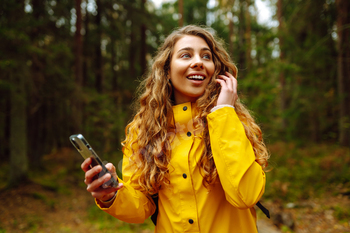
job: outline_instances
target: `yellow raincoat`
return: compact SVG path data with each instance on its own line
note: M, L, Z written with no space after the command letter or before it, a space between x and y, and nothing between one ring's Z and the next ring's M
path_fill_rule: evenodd
M155 232L160 233L198 232L203 233L252 233L257 232L255 211L253 207L263 195L265 186L265 174L261 167L255 160L255 156L251 145L245 134L243 126L233 108L225 107L218 109L207 116L212 151L219 177L214 185L208 189L203 186L203 178L197 165L202 153L203 147L200 135L195 135L192 119L194 114L193 104L185 103L173 107L176 132L175 138L172 142L171 159L169 169L171 188L162 188L159 192L159 210ZM142 223L154 213L156 208L154 203L150 197L134 189L137 185L137 176L133 176L134 170L128 163L130 155L126 149L123 161L123 179L124 187L119 191L112 205L108 208L101 208L99 201L95 201L100 208L120 220L131 223Z

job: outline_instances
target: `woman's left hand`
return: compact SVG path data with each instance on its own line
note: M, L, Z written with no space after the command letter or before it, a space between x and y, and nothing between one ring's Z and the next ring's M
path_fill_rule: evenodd
M234 106L237 99L238 99L237 90L237 80L233 75L228 72L225 72L225 75L219 75L217 79L216 80L221 86L221 91L218 98L217 103L217 105L221 105L225 104Z

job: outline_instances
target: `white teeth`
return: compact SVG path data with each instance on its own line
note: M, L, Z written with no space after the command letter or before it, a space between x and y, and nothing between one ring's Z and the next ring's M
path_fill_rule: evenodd
M204 80L204 77L199 75L195 75L187 77L190 79L203 80Z

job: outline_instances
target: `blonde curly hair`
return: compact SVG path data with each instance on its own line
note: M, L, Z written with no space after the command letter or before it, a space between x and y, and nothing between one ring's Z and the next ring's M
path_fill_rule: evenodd
M186 35L191 35L200 37L206 41L213 55L213 60L215 67L215 72L208 84L203 95L197 99L196 104L198 115L195 116L196 128L201 129L204 146L204 151L198 164L203 178L203 184L206 187L214 183L218 176L211 149L210 142L210 137L206 118L210 111L216 104L221 88L215 80L219 74L223 74L227 71L237 78L237 69L231 60L223 45L224 43L210 32L213 29L190 25L174 31L167 37L155 56L151 69L142 82L139 88L140 97L134 118L127 126L125 130L126 138L122 143L124 155L126 149L131 149L131 154L130 161L135 167L139 185L138 189L145 193L152 195L157 193L161 186L166 186L170 184L168 177L169 170L168 166L171 156L171 150L166 148L170 148L169 132L173 132L172 126L173 114L172 108L174 102L173 97L172 86L168 79L168 73L175 43L181 38ZM267 168L269 155L265 145L263 141L261 129L255 122L252 116L242 103L238 99L235 104L235 110L244 127L247 137L251 143L255 154L256 160L263 168Z

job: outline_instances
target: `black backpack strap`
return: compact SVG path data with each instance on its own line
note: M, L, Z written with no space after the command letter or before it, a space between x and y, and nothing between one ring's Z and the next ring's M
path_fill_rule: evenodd
M156 195L152 195L152 198L156 206L156 209L154 213L151 217L151 219L155 226L157 222L158 210L158 194L154 194Z
M256 204L269 219L270 219L270 215L269 210L264 207L260 202L257 202Z

